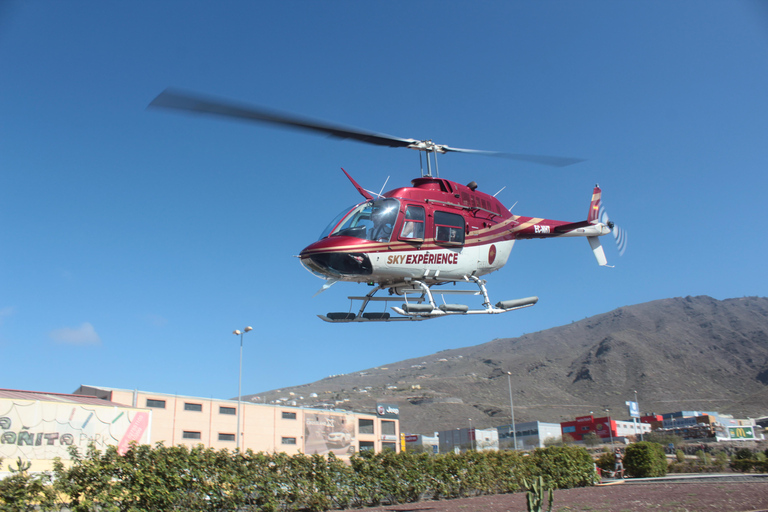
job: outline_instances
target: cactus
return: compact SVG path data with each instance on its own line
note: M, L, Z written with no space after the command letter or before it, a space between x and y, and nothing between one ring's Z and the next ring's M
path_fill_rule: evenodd
M544 502L545 493L547 494L548 504L547 512L551 512L553 504L553 488L545 489L543 477L540 476L533 480L531 485L523 478L523 484L527 491L527 508L528 512L541 512Z

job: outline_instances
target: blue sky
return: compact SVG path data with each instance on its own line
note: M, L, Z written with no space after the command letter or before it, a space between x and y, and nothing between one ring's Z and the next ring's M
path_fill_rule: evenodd
M667 297L707 294L719 299L766 294L765 196L768 189L768 13L765 3L736 1L543 1L483 2L7 2L0 7L0 387L67 393L84 384L223 398L236 397L239 339L231 331L251 324L255 330L245 336L243 393L256 393L568 323L624 306ZM295 257L341 209L360 199L339 168L343 167L367 189L402 186L418 175L418 154L286 130L153 110L145 106L169 85L407 138L428 139L457 147L586 158L586 162L562 169L471 155L446 155L439 160L441 176L494 193L517 214L575 221L585 219L593 185L599 182L611 218L631 233L624 257L603 237L612 270L598 267L584 239L519 241L506 268L488 277L491 301L539 295L537 306L503 315L450 318L418 323L326 324L314 315L348 310L347 296L367 293L366 285L339 284L313 298L323 282L305 271Z

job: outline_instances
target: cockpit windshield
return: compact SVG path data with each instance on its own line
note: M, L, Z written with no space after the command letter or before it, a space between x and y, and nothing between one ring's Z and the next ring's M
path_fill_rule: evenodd
M399 201L392 198L382 198L373 201L369 201L357 205L351 209L347 209L341 214L324 230L321 239L330 236L347 236L381 242L389 242L399 211Z

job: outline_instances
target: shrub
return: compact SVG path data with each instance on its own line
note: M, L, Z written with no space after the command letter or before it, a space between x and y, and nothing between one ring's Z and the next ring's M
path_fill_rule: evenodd
M583 441L586 446L591 447L597 446L601 442L601 438L597 436L594 432L590 432L583 435L582 438Z
M723 451L719 451L715 453L715 464L721 472L725 468L728 463L728 455Z
M747 448L740 448L736 450L734 455L734 459L739 460L748 460L753 458L753 454L751 450Z
M634 477L656 477L666 475L667 469L666 457L663 449L660 444L644 441L627 446L624 458L624 466L628 475Z
M603 452L596 461L596 465L603 471L614 471L615 465L615 458L612 452Z
M0 509L4 512L16 512L52 509L55 505L56 494L51 484L50 475L30 475L26 472L30 467L30 462L23 462L20 456L17 462L17 467L9 466L12 475L0 480Z
M537 448L530 457L534 476L544 476L547 488L562 489L592 485L597 477L594 468L594 462L592 458L584 447L565 446L561 447Z
M675 452L677 462L681 463L685 462L685 455L683 451L679 449Z
M711 456L707 453L702 450L698 450L696 453L696 456L703 465L707 466L711 464Z

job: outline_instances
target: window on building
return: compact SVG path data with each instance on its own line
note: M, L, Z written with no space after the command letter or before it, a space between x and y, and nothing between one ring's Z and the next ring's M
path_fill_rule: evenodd
M297 416L296 417L296 412L294 412L282 411L282 418L285 419L291 419L295 420Z
M436 211L434 215L435 231L435 238L437 242L453 244L464 244L464 219L461 215L440 211Z
M230 407L220 406L219 411L220 414L235 415L236 415L236 408L232 407Z
M146 407L151 408L163 408L163 410L166 406L166 401L164 400L148 399L146 401Z
M185 439L201 439L201 432L191 431L183 431L183 433L182 437Z
M223 433L219 433L218 436L218 440L221 441L235 441L235 434Z
M374 419L359 419L358 429L360 434L374 434Z
M375 448L374 442L370 441L360 441L359 444L359 449L361 452L364 451L373 451Z
M389 450L394 451L392 452L396 451L396 443L390 442L383 442L382 445L382 451Z
M284 445L296 445L298 440L294 437L282 437L280 442Z
M184 410L188 411L192 411L201 412L202 410L202 404L196 403L185 403L184 406Z
M394 421L390 421L382 420L381 423L382 435L396 435L396 426Z

